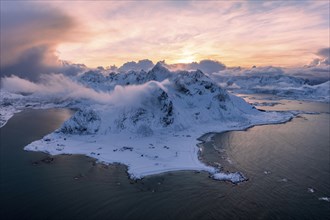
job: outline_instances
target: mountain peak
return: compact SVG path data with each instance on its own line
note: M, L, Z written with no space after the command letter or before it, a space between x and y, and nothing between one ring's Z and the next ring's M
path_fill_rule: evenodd
M149 77L150 75L152 79L156 80L161 81L167 78L171 75L171 73L164 65L164 61L159 61L148 73Z
M165 67L164 63L165 65L164 61L158 61L155 66L150 70L153 72L160 72L158 71L165 72L169 72L169 70Z

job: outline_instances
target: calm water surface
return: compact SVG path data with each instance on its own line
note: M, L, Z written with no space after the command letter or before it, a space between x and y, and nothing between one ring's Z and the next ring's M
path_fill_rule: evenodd
M303 115L286 124L259 126L243 131L237 131L217 134L211 142L204 144L203 159L210 163L221 164L225 170L242 172L250 180L236 185L225 182L215 181L209 178L207 173L185 172L175 172L149 177L135 183L128 179L125 167L121 165L104 166L87 157L79 155L68 155L56 156L52 162L44 160L48 155L41 153L24 151L23 147L33 141L39 139L56 129L73 113L69 110L63 109L50 110L27 110L17 114L1 129L0 182L1 198L0 203L1 219L326 219L330 214L330 203L317 198L325 196L330 197L330 180L329 113L315 115ZM293 103L303 110L314 112L313 108L320 109L324 112L329 112L329 104L301 102L303 104ZM288 103L267 108L295 108ZM307 188L313 188L315 193L309 192Z

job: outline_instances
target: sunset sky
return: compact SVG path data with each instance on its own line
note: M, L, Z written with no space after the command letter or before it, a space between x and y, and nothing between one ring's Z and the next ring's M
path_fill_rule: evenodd
M12 65L19 60L29 61L29 54L35 55L40 53L39 59L46 63L57 57L62 60L85 64L90 67L115 65L119 66L128 61L134 60L149 59L155 62L165 59L167 63L185 63L207 59L217 60L229 66L238 66L249 67L253 65L300 66L308 63L317 56L317 50L329 47L329 1L243 1L239 2L217 1L189 2L185 1L69 1L6 2L1 1L1 66Z

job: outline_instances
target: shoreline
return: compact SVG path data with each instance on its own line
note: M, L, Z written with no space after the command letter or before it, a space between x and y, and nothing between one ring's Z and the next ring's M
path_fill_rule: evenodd
M178 164L169 168L151 169L151 171L140 169L136 170L133 165L128 164L124 161L118 160L111 158L102 157L98 157L97 154L91 154L87 152L82 152L66 151L62 152L49 150L49 146L42 149L35 149L31 148L31 144L44 145L42 141L46 139L50 136L54 134L54 132L47 135L42 139L31 143L23 148L24 150L31 151L37 151L45 153L52 156L59 155L73 154L78 155L83 155L94 160L98 163L106 165L119 164L124 166L129 179L135 180L142 179L145 177L167 173L179 171L188 171L205 172L209 173L209 177L216 179L214 174L226 175L227 179L222 176L220 180L232 182L234 184L248 180L242 173L236 172L225 172L219 167L214 166L214 164L209 163L201 157L201 145L202 145L212 140L215 135L231 131L245 131L255 126L282 124L289 122L294 118L303 113L301 112L296 112L297 114L293 114L285 120L269 123L262 123L246 125L241 127L233 127L229 129L225 129L219 132L207 132L197 138L192 138L195 136L190 134L188 140L194 142L191 148L193 150L190 154L190 157L196 155L195 160L196 163L192 167L191 165L186 167L182 164ZM228 179L230 174L236 174L235 178L240 176L239 181L232 181L232 179ZM181 136L176 134L181 140L187 138L186 135L181 134ZM57 144L54 143L53 147L61 144L57 143ZM38 110L33 108L29 108L29 110ZM86 143L91 143L92 145L93 140ZM62 138L66 139L65 134ZM157 160L154 161L157 163Z
M245 130L254 126L261 125L285 123L291 120L296 115L286 112L276 113L272 113L283 115L275 121L261 121L251 124L245 124L241 125L235 124L227 124L227 126L208 126L205 130L219 130L216 132L207 132L200 136L201 130L193 130L176 133L162 134L157 134L151 137L143 137L145 138L134 137L131 139L133 135L129 133L104 136L105 135L87 135L83 136L75 135L67 135L54 132L44 137L43 139L35 141L24 147L24 150L31 151L39 151L47 153L51 155L68 154L81 154L92 158L101 163L107 164L118 163L127 166L127 172L130 179L141 179L148 176L177 171L195 171L199 172L203 171L208 172L213 179L229 181L233 183L238 183L246 180L242 173L236 172L232 173L222 172L217 168L209 165L200 159L200 149L198 145L203 143L202 136L214 133L221 133L229 131ZM173 146L181 146L173 150ZM80 146L78 150L75 146ZM112 146L108 145L113 142Z
M179 132L164 130L157 131L151 138L147 137L143 140L132 133L128 132L118 136L118 134L108 134L111 138L104 138L105 135L98 134L81 136L77 135L60 134L55 131L45 136L43 139L35 141L24 147L25 150L32 151L40 151L51 155L66 154L79 154L87 156L105 164L119 163L127 166L127 172L129 177L133 179L141 179L142 177L183 170L192 171L205 171L209 173L211 177L216 173L231 174L222 172L216 167L200 159L200 144L202 144L216 134L232 131L244 131L256 126L275 124L282 124L290 121L295 117L302 114L312 114L311 112L286 110L279 110L261 112L257 115L253 115L245 121L232 123L229 121L208 123L201 126L194 126L188 130ZM78 105L69 107L66 103L58 105L54 104L49 104L42 106L31 106L20 109L10 117L19 112L31 109L55 109L64 108L72 110L80 107ZM136 155L147 156L149 161L145 165L142 160L141 164L135 163L131 163L130 159L134 160L139 159ZM166 163L166 159L173 160L178 153L186 154L183 161L177 160L176 162ZM163 153L167 154L167 158L156 154L148 149L150 144L154 145L153 150L157 147L157 151L159 150ZM142 140L141 145L132 147L131 152L135 153L135 157L127 151L130 151L131 146ZM99 152L98 148L110 148L106 151ZM121 150L124 155L119 155L119 159L115 157ZM74 146L84 146L84 149L78 149ZM166 151L171 151L173 156L169 156ZM129 146L128 150L122 149L126 146ZM173 147L177 149L177 152L173 151ZM129 159L124 158L125 154ZM68 138L68 142L63 140ZM203 139L206 134L207 138ZM48 139L52 141L45 141ZM69 139L72 139L71 143Z
M161 140L165 138L164 140L157 144L165 147L168 142L184 146L184 150L178 149L176 153L177 161L173 162L167 163L167 159L160 156L155 156L155 158L151 158L152 163L149 162L133 163L123 157L116 160L116 155L108 154L121 149L115 149L111 148L107 150L109 152L95 153L98 148L106 147L114 140L118 137L112 135L114 139L110 138L98 144L98 138L105 138L101 135L83 136L78 136L78 140L70 142L71 148L65 150L66 139L75 138L75 135L64 135L59 134L55 131L47 135L42 139L33 142L24 147L24 150L31 151L37 151L46 153L53 156L61 154L75 154L84 155L93 159L99 163L107 165L117 163L126 166L128 177L134 180L141 179L145 177L165 173L179 171L195 171L199 172L204 171L208 173L210 178L239 183L247 179L244 175L238 172L224 172L213 165L208 163L200 157L201 149L199 145L208 141L216 134L231 131L235 131L246 130L255 126L286 123L298 115L287 112L274 112L272 113L282 115L278 120L265 122L261 121L250 124L218 126L210 126L204 130L218 130L218 131L207 132L202 135L197 135L203 131L184 131L174 135L155 135L150 139L149 137L145 138L144 143L140 144L140 149L141 155L148 154L143 148L150 145L146 142L157 142L157 139ZM85 144L86 150L76 149L71 146L80 146ZM134 160L136 158L124 151L122 156L127 156ZM120 140L124 140L132 134L126 133ZM55 109L62 108L53 106L49 108L45 107L40 109ZM40 108L28 108L22 110L36 110ZM172 156L168 156L168 160L176 159ZM118 146L126 146L128 143L122 143ZM135 141L139 142L142 138L137 138ZM158 150L163 150L161 147L157 146ZM216 175L222 175L218 179ZM155 143L153 149L158 145ZM94 141L87 141L92 138ZM94 147L97 142L98 147ZM206 135L206 139L202 138ZM171 140L167 139L169 136ZM103 155L104 153L108 155Z

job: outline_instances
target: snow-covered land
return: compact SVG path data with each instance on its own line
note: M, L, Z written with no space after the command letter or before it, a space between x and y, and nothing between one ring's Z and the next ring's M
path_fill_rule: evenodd
M13 106L13 103L17 103L19 102L18 100L22 99L22 95L14 94L10 93L6 91L1 90L0 95L0 127L3 127L12 116L19 111L17 107Z
M218 82L221 87L239 94L270 94L280 98L299 100L305 100L326 102L330 102L330 81L328 81L314 85L310 85L310 80L298 76L290 75L279 68L273 67L262 67L258 68L247 69L243 70L239 69L224 70L217 73L210 74L211 78Z
M131 178L141 178L148 175L177 170L190 170L207 171L215 179L231 181L235 183L246 179L240 172L230 173L224 173L217 168L205 165L198 158L197 138L206 133L245 129L252 126L265 124L280 123L290 120L294 115L289 112L262 112L247 103L243 99L228 93L210 78L200 71L182 71L172 72L165 68L162 63L158 63L149 71L132 71L120 74L112 73L107 74L90 71L73 78L61 77L57 76L49 82L41 84L31 83L27 86L21 86L31 95L21 96L14 96L11 103L27 103L37 99L40 107L66 106L78 109L76 113L57 130L41 139L32 143L25 147L26 150L46 152L53 155L62 154L84 154L106 163L121 163L128 166L128 173ZM17 83L25 84L24 80L15 79ZM6 78L4 83L10 86L10 79ZM16 92L12 88L6 87L12 92ZM0 105L5 105L3 97ZM2 92L7 98L11 95Z
M0 128L4 126L11 117L16 113L28 108L37 109L59 108L64 107L74 107L72 100L68 100L60 98L52 97L46 97L33 94L18 94L6 91L5 89L1 89L0 92Z

